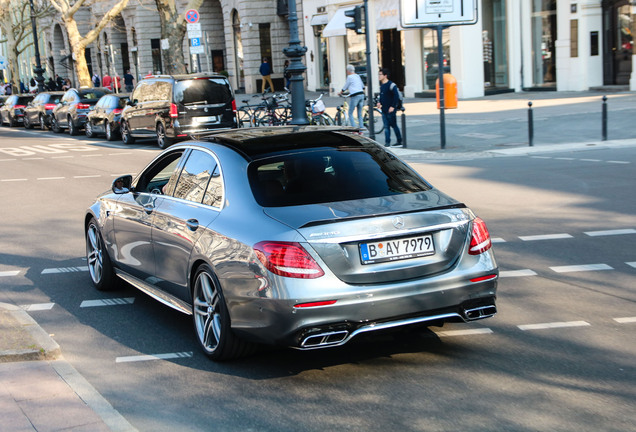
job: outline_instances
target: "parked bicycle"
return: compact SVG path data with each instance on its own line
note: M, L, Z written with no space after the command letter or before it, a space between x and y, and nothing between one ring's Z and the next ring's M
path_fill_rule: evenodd
M291 105L288 99L288 93L278 93L280 94L266 95L263 96L264 104L254 111L255 121L257 126L278 126L288 124L291 120Z
M317 99L313 100L306 100L307 113L309 122L312 125L334 125L335 123L333 118L328 114L325 111L326 108L322 98L324 94L321 94Z
M343 104L337 107L337 112L334 119L335 125L352 125L349 116L349 104L348 102L349 94L344 94L339 96L344 98ZM373 128L374 134L380 134L384 129L384 125L382 119L382 114L380 109L374 108ZM363 124L365 128L370 131L369 122L368 104L364 104L363 109ZM374 98L374 106L376 103L378 98Z
M264 104L262 102L251 104L249 99L245 99L241 101L245 104L237 109L238 124L240 128L247 127L257 127L255 112ZM261 95L254 95L253 98L259 97Z

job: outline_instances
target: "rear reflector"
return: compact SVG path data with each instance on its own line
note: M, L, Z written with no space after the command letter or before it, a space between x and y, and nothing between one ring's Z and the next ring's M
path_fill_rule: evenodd
M331 300L327 301L322 301L303 303L294 305L294 308L306 308L315 307L326 306L335 304L337 300Z
M489 275L470 279L470 282L476 283L477 282L482 282L495 279L497 278L497 275L495 274L491 275Z
M283 242L266 241L257 243L253 248L258 258L269 271L278 275L287 277L309 279L318 278L324 275L324 271L301 245L295 242Z
M177 118L178 116L177 104L171 103L170 107L170 111L169 114L171 118Z
M468 253L471 255L477 255L482 253L490 249L492 244L490 236L487 228L485 223L482 219L477 217L473 222L472 236Z

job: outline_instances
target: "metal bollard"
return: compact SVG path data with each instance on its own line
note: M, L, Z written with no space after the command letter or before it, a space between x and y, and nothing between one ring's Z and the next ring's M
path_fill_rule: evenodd
M402 130L402 138L403 148L407 148L407 136L406 125L405 110L406 109L402 108L401 122Z
M607 141L607 97L605 94L602 98L603 101L602 106L602 141Z
M529 146L533 146L533 139L534 135L533 128L533 118L532 103L530 100L528 103L529 110L528 108L528 130L529 142Z

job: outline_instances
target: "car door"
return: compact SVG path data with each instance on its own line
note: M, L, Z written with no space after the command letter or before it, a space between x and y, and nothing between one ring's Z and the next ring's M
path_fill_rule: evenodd
M65 94L61 100L60 104L54 111L55 119L60 127L68 127L67 114L70 106L75 100L76 94L72 91L68 90Z
M156 274L163 289L186 301L190 301L188 288L188 277L190 257L194 246L206 229L218 216L222 202L222 180L218 162L212 154L202 149L193 149L188 156L174 189L165 191L169 195L156 208L152 232L152 240L157 267Z
M91 123L93 130L98 133L104 133L105 131L104 125L105 111L111 102L111 96L103 96L97 103L89 114L88 119Z
M173 189L177 178L180 167L184 149L177 149L161 156L150 164L136 179L132 192L123 194L119 200L113 215L116 249L116 261L118 266L130 274L143 280L153 276L156 268L151 240L151 232L156 209L164 199L164 189L168 188Z

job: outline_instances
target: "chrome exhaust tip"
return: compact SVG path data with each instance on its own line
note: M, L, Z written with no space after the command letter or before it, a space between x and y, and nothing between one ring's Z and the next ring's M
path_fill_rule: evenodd
M343 343L349 334L349 332L345 330L341 331L334 331L321 333L317 334L313 334L305 337L301 343L301 348L315 348L331 346L336 345Z
M487 318L494 316L497 312L496 305L488 305L469 309L465 309L463 313L464 316L467 321L472 321Z

